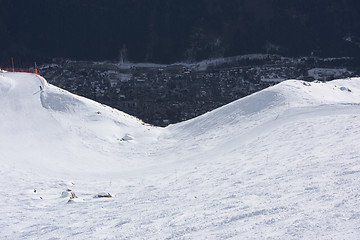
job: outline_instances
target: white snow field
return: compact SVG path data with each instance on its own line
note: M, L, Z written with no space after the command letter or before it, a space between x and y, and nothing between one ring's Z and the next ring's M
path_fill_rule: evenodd
M194 119L164 128L154 127L124 113L60 89L47 83L45 79L33 74L0 72L0 239L360 239L360 79L344 79L324 83L289 80L210 112ZM112 197L98 197L109 193Z

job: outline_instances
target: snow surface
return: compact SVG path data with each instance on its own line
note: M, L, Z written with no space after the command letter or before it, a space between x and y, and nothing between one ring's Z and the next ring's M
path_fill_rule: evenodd
M33 74L0 72L0 187L2 191L0 205L0 239L360 239L360 79L351 79L309 83L295 80L289 80L188 121L162 128L153 127L129 115L87 99L72 94L49 84L43 78ZM103 198L98 196L108 192L113 197Z

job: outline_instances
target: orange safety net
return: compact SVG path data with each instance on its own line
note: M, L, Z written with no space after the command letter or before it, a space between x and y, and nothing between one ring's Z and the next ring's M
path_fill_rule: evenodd
M4 70L8 72L19 72L34 73L39 75L41 74L39 74L37 69L33 69L19 68L6 68L1 70Z

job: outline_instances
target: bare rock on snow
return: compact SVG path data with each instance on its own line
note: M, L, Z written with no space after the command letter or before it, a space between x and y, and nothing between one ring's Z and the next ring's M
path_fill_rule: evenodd
M350 92L352 91L348 88L344 87L340 87L341 92L342 91L346 91Z
M127 134L125 134L125 136L120 140L124 141L128 141L133 140L133 137L131 135Z
M66 189L68 190L62 192L61 195L62 198L66 198L69 197L71 199L78 198L76 194L70 189Z
M111 198L112 197L110 193L104 192L100 192L102 193L99 193L95 196L98 198Z

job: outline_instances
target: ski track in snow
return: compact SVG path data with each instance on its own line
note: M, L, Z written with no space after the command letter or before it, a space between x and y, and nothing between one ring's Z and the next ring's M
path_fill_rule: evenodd
M1 239L360 239L360 151L358 145L360 137L360 79L340 80L324 83L312 83L308 87L300 81L286 81L274 87L237 101L192 120L170 126L164 129L149 126L126 114L51 86L34 74L0 73L0 102L2 109L0 127L0 187L2 191L0 230ZM110 192L113 198L95 198L99 192ZM79 197L71 200L65 193L73 191ZM45 89L34 95L42 83ZM344 86L352 92L340 88Z

